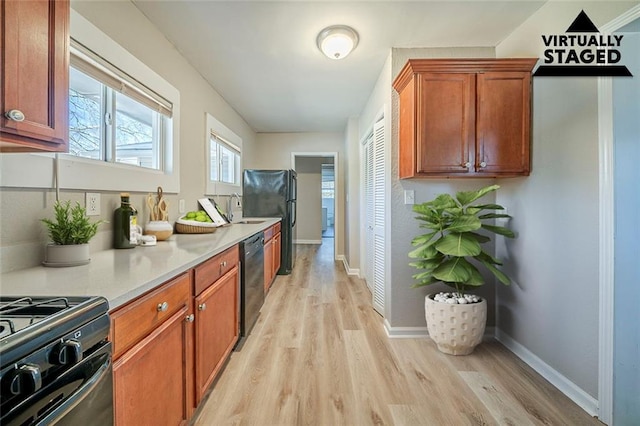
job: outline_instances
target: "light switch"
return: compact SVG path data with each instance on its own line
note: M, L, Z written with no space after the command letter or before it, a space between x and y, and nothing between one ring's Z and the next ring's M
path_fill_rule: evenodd
M407 205L411 205L415 204L415 191L413 190L404 190L404 203Z

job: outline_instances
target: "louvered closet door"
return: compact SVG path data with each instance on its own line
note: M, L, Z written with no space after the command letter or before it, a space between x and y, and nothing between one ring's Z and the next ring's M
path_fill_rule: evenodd
M364 146L364 180L365 206L365 230L364 234L365 240L365 266L364 270L366 283L373 295L373 269L374 261L373 250L370 250L373 246L374 214L374 199L373 195L374 191L373 168L374 163L373 150L373 133L367 140Z
M374 125L373 140L373 241L373 308L382 315L384 314L385 296L385 195L385 182L384 121L380 120Z

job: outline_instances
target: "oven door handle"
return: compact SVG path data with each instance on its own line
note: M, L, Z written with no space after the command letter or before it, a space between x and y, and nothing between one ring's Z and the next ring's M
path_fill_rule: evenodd
M36 425L45 425L54 424L72 410L86 398L100 383L111 375L112 367L112 360L110 354L107 359L96 371L96 372L77 389L59 406L42 418L38 419Z

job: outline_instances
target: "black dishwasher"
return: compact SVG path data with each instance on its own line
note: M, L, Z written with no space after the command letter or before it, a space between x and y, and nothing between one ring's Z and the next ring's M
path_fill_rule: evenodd
M257 321L264 299L264 233L261 231L244 240L240 244L241 268L240 309L240 340L235 350L241 349L244 341Z

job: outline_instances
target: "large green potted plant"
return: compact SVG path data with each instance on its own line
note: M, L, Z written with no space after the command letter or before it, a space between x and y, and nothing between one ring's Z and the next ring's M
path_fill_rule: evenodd
M56 201L54 208L55 216L53 220L47 219L42 219L48 230L48 235L52 242L46 248L44 265L57 267L66 266L75 266L89 263L89 242L97 233L98 225L104 221L90 222L85 209L78 203L72 207L70 201L62 202Z
M412 287L420 287L439 283L443 283L452 288L454 292L427 295L425 299L425 313L429 334L442 352L457 355L468 355L482 339L486 323L486 299L466 293L468 289L483 285L485 281L478 267L490 271L498 281L506 285L510 284L510 278L497 267L503 264L483 249L483 245L491 241L486 232L514 238L513 232L507 228L493 224L495 219L510 218L508 214L498 213L505 208L496 204L481 204L477 200L498 189L499 185L491 185L475 191L459 191L454 197L445 193L426 203L414 205L413 210L418 214L417 219L427 232L414 238L411 244L417 247L409 253L409 257L417 260L409 264L421 270L412 277L418 281Z

